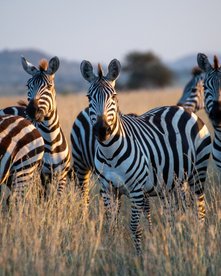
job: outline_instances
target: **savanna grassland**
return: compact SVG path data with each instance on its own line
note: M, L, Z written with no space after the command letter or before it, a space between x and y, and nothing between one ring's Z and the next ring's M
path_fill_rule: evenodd
M61 200L57 200L53 187L48 202L44 201L38 197L40 186L37 176L26 196L24 203L17 207L11 206L7 212L4 207L0 212L0 275L221 275L221 183L219 174L211 161L206 184L206 198L207 216L205 226L200 228L195 213L190 207L184 215L178 210L172 218L172 226L168 223L169 217L163 211L162 204L158 198L151 199L153 227L153 234L149 234L147 221L142 217L143 239L143 254L141 258L136 256L129 228L130 209L127 197L123 199L123 204L119 218L119 226L113 232L106 222L102 200L99 195L99 188L95 178L90 180L90 203L88 216L83 216L82 202L73 181L68 184L67 189ZM127 93L120 92L118 97L121 111L125 113L131 112L140 114L153 107L165 105L175 105L180 96L182 91L178 89L157 91L134 91ZM79 111L88 105L85 93L74 95L58 96L57 98L60 120L68 141L72 124ZM21 97L0 98L0 108L15 104ZM206 115L202 110L199 115L212 131Z

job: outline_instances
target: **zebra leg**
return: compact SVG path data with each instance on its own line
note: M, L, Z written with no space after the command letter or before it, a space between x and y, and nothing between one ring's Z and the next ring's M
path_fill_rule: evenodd
M20 171L16 171L13 176L12 179L12 184L11 189L12 187L12 193L14 193L16 198L16 205L24 199L25 192L27 191L28 186L32 184L33 180L33 176L35 171L37 167L37 162L36 165L31 168L23 169Z
M151 233L153 232L152 229L151 211L150 208L150 198L147 192L146 194L145 192L144 197L144 205L143 207L145 216L146 216L149 226L149 232Z
M45 174L41 172L40 179L41 177L41 182L43 190L42 194L41 192L40 194L40 198L43 194L43 197L46 201L49 197L49 195L50 191L49 186L51 182L52 178L49 174Z
M114 226L114 230L117 226L118 228L119 218L119 214L121 206L121 198L122 194L119 191L119 189L114 189L113 194L113 202L112 206L114 206L114 208L112 208L113 220Z
M205 205L204 184L206 176L205 174L201 174L201 178L197 171L194 175L196 176L192 178L191 178L189 182L191 192L195 194L197 198L197 209L198 219L201 225L202 224L205 222L205 216L206 212Z
M58 185L57 190L58 196L61 197L64 192L67 182L67 174L63 175L62 177L58 177L57 182L58 180Z
M181 209L182 212L185 212L187 207L186 191L184 185L184 183L180 183L174 188L173 192L175 207L175 208L177 211Z
M109 187L110 188L102 187L100 192L104 202L105 212L105 213L109 226L111 232L115 232L116 227L118 224L118 216L121 204L121 199L120 201L121 195L118 190L119 189L112 188L112 186L110 184Z
M197 195L197 208L198 218L201 224L203 224L205 221L205 212L206 214L205 205L205 196L203 192L198 194Z
M83 207L84 205L85 209L88 209L89 203L89 180L91 175L91 171L89 169L87 170L81 171L81 173L78 173L78 171L75 175L75 183L78 188L80 188L81 192L81 195L83 199Z
M142 206L139 206L136 201L132 201L131 210L131 218L130 227L134 241L137 254L137 255L141 255L142 253L141 246L142 230L140 226L140 218L142 210Z
M108 221L109 223L111 219L111 200L109 191L104 187L102 187L100 191L100 193L103 199L105 210L105 214Z

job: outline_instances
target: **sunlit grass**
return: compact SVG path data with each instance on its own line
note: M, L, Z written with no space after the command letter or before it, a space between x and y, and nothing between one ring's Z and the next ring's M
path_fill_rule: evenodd
M163 203L157 198L152 198L151 202L153 226L153 234L149 234L147 222L143 216L141 223L144 235L142 243L143 249L143 257L137 257L129 229L130 211L129 200L123 196L123 204L119 216L119 226L112 232L106 220L102 201L99 195L99 187L91 179L91 189L89 211L87 216L83 216L83 208L78 191L74 187L74 183L70 181L62 198L58 200L55 193L56 187L52 188L48 201L39 198L39 187L37 180L31 186L23 203L17 206L12 202L8 211L0 210L0 275L107 275L194 275L219 275L221 271L221 254L220 250L221 238L221 184L210 169L206 188L207 216L205 226L201 227L198 223L197 217L191 208L187 209L186 213L182 213L178 210L172 218L172 225L163 209Z

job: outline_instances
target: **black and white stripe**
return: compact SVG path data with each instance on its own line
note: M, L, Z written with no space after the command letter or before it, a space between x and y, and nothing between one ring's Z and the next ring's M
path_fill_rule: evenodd
M193 113L188 113L181 107L162 107L154 109L140 116L134 116L122 115L119 111L116 92L114 88L116 78L118 77L120 70L120 64L118 60L113 60L108 67L108 73L104 78L100 65L98 68L98 76L95 76L91 63L87 61L83 61L81 65L81 71L84 78L91 84L88 92L89 106L89 115L92 123L97 145L95 153L95 172L99 177L102 188L102 194L107 211L111 208L111 190L117 190L119 195L125 194L131 199L131 221L130 225L138 254L141 249L141 232L139 224L141 211L146 209L149 213L148 199L149 196L160 195L163 197L165 191L172 191L176 185L182 185L183 181L188 181L191 189L196 195L198 199L198 214L200 221L204 221L205 215L204 184L206 175L211 143L210 134L207 128L201 120Z
M199 53L197 57L198 64L205 73L204 86L204 93L205 109L213 126L214 130L214 135L212 151L213 159L216 165L219 170L221 169L221 92L221 68L218 61L218 57L214 56L214 65L212 66L209 61L207 56L205 54Z
M62 130L59 120L56 103L56 93L54 83L54 75L59 66L59 60L56 56L48 62L44 60L40 62L38 69L23 57L22 58L22 64L25 71L32 76L27 83L28 90L27 94L28 102L27 106L21 107L9 107L2 110L0 114L8 113L21 115L31 120L43 137L45 145L45 151L43 160L42 175L42 179L43 185L46 185L48 179L51 180L53 176L58 181L58 193L61 194L66 184L66 180L70 165L70 155L67 141Z
M86 108L78 114L73 124L70 138L71 142L72 154L73 167L75 178L75 183L80 187L83 194L84 204L85 208L89 202L89 182L90 178L94 172L94 163L95 149L96 139L93 130L93 126L92 126L89 114L89 110L90 109Z
M37 129L27 120L21 117L17 116L9 115L0 116L0 184L6 183L9 188L17 194L15 195L19 198L23 197L25 191L28 186L32 184L34 174L40 165L41 165L44 152L44 143L43 139Z
M204 108L204 85L203 87L204 74L202 70L198 67L194 67L192 71L192 76L191 80L187 83L183 91L183 93L177 104L178 106L182 106L187 110L192 112L196 112L199 110Z

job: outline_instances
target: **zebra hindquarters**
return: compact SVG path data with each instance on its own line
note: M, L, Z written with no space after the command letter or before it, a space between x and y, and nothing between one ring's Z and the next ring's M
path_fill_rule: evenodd
M33 183L38 179L36 178L35 180L35 177L38 171L40 172L40 168L41 164L40 162L36 162L30 166L25 167L20 170L15 171L13 175L12 176L11 190L13 194L15 194L16 199L16 203L18 203L22 201L23 200L28 189L32 184L36 184L37 183Z

